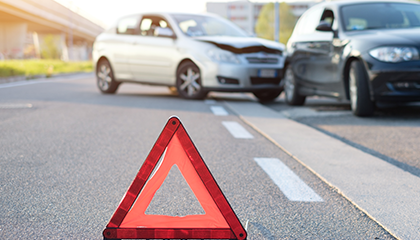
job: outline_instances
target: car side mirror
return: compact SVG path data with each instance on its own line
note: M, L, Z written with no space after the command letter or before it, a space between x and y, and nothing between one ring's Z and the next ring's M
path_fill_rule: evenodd
M330 23L323 21L322 20L316 28L317 31L332 32L333 30L330 24Z
M161 37L163 37L176 38L176 37L173 31L169 28L156 27L154 31L154 36Z

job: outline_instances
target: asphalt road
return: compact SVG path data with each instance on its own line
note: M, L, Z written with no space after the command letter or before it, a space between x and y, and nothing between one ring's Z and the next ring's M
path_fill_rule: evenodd
M122 86L116 95L101 95L96 88L93 77L80 78L4 88L0 88L0 193L0 239L102 239L102 232L171 114L179 116L203 158L243 225L248 225L248 239L395 239L385 229L340 194L339 190L331 187L277 146L246 124L226 106L223 100L254 101L245 95L210 95L216 101L188 101L171 94L166 88L127 84ZM147 211L151 214L181 215L202 213L199 205L177 170L170 172L167 179L157 193ZM322 201L306 201L292 200L257 163L256 158L277 158L320 197ZM221 122L237 122L254 138L235 138ZM216 115L211 111L212 106L223 107L229 115Z
M266 104L266 106L283 113L294 120L315 128L335 138L392 164L419 177L420 175L420 103L398 104L380 104L377 108L374 115L370 117L357 117L352 114L348 102L341 102L334 99L312 97L307 99L306 104L301 107L290 107L284 102L284 98L280 98L275 102Z

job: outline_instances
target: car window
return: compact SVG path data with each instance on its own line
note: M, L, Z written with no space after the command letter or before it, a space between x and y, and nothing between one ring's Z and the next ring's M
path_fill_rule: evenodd
M138 22L138 17L134 16L130 16L132 17L127 17L119 20L117 26L117 33L120 34L135 34L135 30Z
M140 25L140 32L139 30L140 35L147 36L155 36L155 30L157 27L164 28L170 28L170 27L166 20L160 17L156 16L146 16L142 18Z
M383 29L406 28L411 28L420 27L420 5L416 4L398 3L365 3L367 4L362 4L343 6L341 9L342 21L346 31L357 31L371 29Z
M332 11L327 9L323 12L321 19L320 20L327 23L332 27L334 22L334 15Z
M141 35L147 35L147 32L151 29L152 21L151 19L145 18L147 19L143 19L140 25L140 31Z
M185 33L187 33L189 30L191 35L192 33L191 31L195 28L197 28L197 22L193 19L187 19L189 20L181 21L179 22L179 26L181 30ZM198 34L199 36L199 33L195 33Z
M192 37L201 36L237 36L244 37L248 35L238 27L232 23L224 19L216 17L211 16L207 16L188 14L172 14L182 32L188 36Z

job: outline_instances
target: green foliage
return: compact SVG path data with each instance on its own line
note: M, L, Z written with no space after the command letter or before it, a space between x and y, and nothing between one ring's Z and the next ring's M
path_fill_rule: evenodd
M265 38L265 39L274 40L274 34L275 28L274 30L275 14L275 3L269 3L264 5L260 12L260 14L256 26L255 30L258 37ZM280 37L279 38L280 42L286 44L292 33L297 20L297 19L290 10L289 6L284 2L280 3L279 12L280 29L279 33Z
M93 66L92 62L88 61L76 62L66 62L58 60L8 60L6 61L0 61L0 77L20 76L24 75L28 78L31 78L35 75L43 75L50 76L54 74L62 73L83 72L89 72L93 71Z
M49 34L50 35L46 35L41 46L41 57L44 59L60 59L60 51L57 47L57 43L59 40L60 39L56 36Z
M0 62L0 77L18 76L23 75L25 74L24 69L14 67L9 65L3 64L5 62Z

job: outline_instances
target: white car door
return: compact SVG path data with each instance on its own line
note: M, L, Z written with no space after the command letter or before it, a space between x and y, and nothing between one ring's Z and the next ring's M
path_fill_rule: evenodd
M112 65L114 70L115 78L120 79L132 80L133 77L128 64L128 54L130 46L133 41L134 35L138 25L139 21L139 16L133 16L135 15L123 18L118 21L116 32L112 38L108 39L107 43L107 47L112 53L113 57Z
M155 36L155 30L157 27L162 28L169 28L167 21L161 17L155 16L143 16L138 33L137 37L133 38L133 42L129 49L128 58L130 69L135 81L153 83L157 84L174 85L175 83L175 75L176 67L180 55L176 45L176 39L174 38L161 36Z

